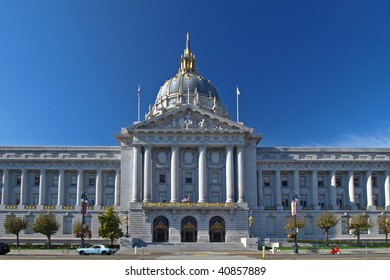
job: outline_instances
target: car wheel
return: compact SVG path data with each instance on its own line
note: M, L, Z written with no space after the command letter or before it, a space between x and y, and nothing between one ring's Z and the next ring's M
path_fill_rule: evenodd
M84 251L80 251L79 254L80 255L85 255L85 252Z
M107 255L107 252L106 251L102 251L101 254L102 255Z

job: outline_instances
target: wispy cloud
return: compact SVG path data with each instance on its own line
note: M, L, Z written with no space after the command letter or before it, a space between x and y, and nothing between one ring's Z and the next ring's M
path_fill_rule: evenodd
M306 146L329 147L343 147L348 148L346 147L355 148L390 148L390 127L385 127L387 128L382 128L370 133L352 132L333 137L333 139L328 142L324 143L325 142L319 143L312 143Z

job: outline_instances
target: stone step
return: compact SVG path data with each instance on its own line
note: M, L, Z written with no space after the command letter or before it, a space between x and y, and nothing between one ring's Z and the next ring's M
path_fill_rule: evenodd
M198 242L168 243L170 242L164 243L148 243L141 242L134 244L138 248L142 248L142 246L145 250L156 251L228 251L243 250L247 250L242 243L234 242L228 242L230 243L222 242Z

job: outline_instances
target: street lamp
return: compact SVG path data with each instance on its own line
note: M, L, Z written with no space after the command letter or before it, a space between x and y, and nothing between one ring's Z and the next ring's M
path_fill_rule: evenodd
M83 249L84 245L84 241L85 227L85 217L87 210L87 204L88 202L87 195L84 191L81 197L81 211L82 217L81 234L81 246Z
M292 214L294 217L294 253L296 254L298 253L297 238L298 229L297 228L297 212L296 210L297 208L298 194L294 192L292 195L292 201L291 206Z
M125 237L127 238L129 237L128 228L129 227L128 222L129 221L128 216L128 210L126 210L126 213L123 219L124 219L124 222L126 226L126 232Z

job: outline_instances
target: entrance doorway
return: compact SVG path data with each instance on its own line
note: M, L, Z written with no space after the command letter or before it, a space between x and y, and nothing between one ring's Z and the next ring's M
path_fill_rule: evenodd
M162 216L158 216L160 217L155 218L153 224L153 242L168 242L169 240L169 224L168 219Z
M190 216L184 217L181 223L181 242L197 242L197 224L196 219Z
M209 227L209 232L210 242L225 242L225 222L223 218L216 216L218 217L214 217L210 220Z

